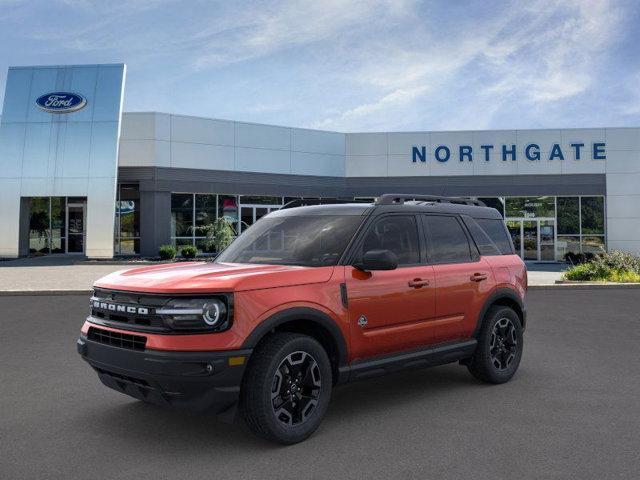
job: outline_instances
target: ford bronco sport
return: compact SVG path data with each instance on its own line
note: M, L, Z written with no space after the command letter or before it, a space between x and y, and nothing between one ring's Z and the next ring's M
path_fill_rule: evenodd
M373 204L325 204L297 207L295 202L265 216L234 241L214 262L195 262L149 266L113 273L97 281L77 348L105 385L146 402L211 411L233 420L237 407L253 432L286 445L304 440L316 430L328 407L333 387L339 384L405 368L438 365L459 361L480 381L499 384L510 380L521 361L526 314L524 304L527 281L525 266L516 254L500 213L476 200L414 195L383 195Z

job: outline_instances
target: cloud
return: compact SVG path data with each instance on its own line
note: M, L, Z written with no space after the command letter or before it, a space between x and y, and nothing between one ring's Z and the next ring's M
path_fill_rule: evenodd
M13 36L14 49L29 45L39 55L56 62L123 60L129 64L127 108L159 108L207 116L223 112L232 118L348 131L377 130L511 127L518 122L535 125L557 118L567 118L572 112L559 113L562 105L594 98L594 92L603 92L612 49L620 38L629 38L630 3L626 0L534 0L509 4L500 0L447 2L436 0L268 0L206 1L138 0L126 1L60 0L56 4L22 1L17 8L3 8L32 19L31 28L15 28L16 19L0 23L0 40ZM44 21L62 5L67 14L54 23ZM623 109L623 103L611 102L612 107ZM638 68L637 59L628 68ZM2 6L14 0L0 0Z
M458 109L465 120L464 128L484 128L489 126L492 116L479 115L473 125L468 125L469 104L460 106L456 97L463 92L456 92L456 85L466 85L476 93L470 100L478 112L498 112L500 104L517 101L521 105L531 104L536 107L582 94L590 88L595 72L593 59L606 50L614 40L622 15L621 9L610 0L570 1L539 0L502 9L496 18L468 19L455 26L461 33L432 45L424 43L412 49L407 49L408 42L387 46L381 62L370 61L356 76L374 92L374 99L317 122L324 127L350 130L372 125L370 115L385 110L384 119L398 117L407 108L408 100L420 100L429 113L429 103L441 108L441 98L447 98L452 107L444 121L434 126L455 124ZM437 25L432 22L417 33L427 38L435 36ZM478 79L475 83L466 79L470 76ZM410 97L402 92L416 92Z

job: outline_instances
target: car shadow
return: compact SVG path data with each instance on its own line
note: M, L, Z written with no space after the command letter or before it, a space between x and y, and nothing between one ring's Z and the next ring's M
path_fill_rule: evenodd
M104 404L91 409L88 424L102 435L106 435L121 443L131 444L138 450L145 448L155 450L167 444L169 438L178 439L189 439L189 441L171 441L171 454L195 454L194 446L204 445L208 448L236 449L256 449L283 448L254 436L239 418L232 424L219 421L215 415L192 413L185 411L166 408L127 399L122 403L111 408L104 408ZM330 431L348 418L351 423L377 416L381 410L387 413L395 411L402 416L403 406L408 403L426 403L436 397L444 395L458 396L461 390L482 388L483 384L472 378L466 369L455 364L436 368L407 371L360 381L335 388L321 431ZM425 415L431 414L425 409Z

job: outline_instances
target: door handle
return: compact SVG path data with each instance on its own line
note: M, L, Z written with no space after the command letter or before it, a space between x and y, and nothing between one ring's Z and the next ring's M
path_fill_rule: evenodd
M486 274L480 273L475 273L471 275L470 280L475 282L479 282L487 279L488 278Z
M428 286L429 284L429 280L425 280L418 278L416 278L408 282L408 286L412 288L420 288L424 286Z

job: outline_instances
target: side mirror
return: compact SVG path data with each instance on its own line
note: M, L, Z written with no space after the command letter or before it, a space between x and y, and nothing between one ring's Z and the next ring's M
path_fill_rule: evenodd
M398 264L398 258L394 253L388 250L371 250L364 253L360 262L354 265L355 268L365 271L386 270L393 270L397 268Z

